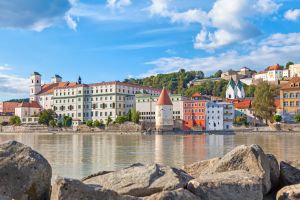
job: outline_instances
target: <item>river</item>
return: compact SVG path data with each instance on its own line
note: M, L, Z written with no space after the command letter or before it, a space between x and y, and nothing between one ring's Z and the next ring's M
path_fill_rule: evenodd
M198 161L220 156L222 156L235 147L242 144L258 144L262 146L266 153L272 153L280 160L289 160L300 159L300 135L201 135L168 135L164 136L160 135L153 136L131 135L115 135L111 134L107 135L102 134L96 135L74 134L76 135L54 135L32 134L20 134L18 135L0 135L0 142L13 139L28 145L45 156L52 166L53 176L57 175L72 178L80 178L99 171L106 170L115 170L123 168L137 162L146 164L157 163L178 167Z

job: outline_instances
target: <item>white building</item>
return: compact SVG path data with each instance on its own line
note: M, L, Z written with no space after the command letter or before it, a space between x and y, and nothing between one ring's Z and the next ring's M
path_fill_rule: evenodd
M284 78L288 78L290 77L290 73L288 69L284 69L280 66L277 64L278 65L270 66L263 71L261 72L259 72L253 76L254 80L259 80L271 82L277 82L278 80L282 80Z
M158 100L159 96L152 96L146 93L136 94L136 110L140 112L140 121L149 122L155 122L155 112L156 104ZM181 95L171 94L170 97L173 104L173 119L176 120L183 119L183 105L184 97Z
M161 90L128 83L122 83L117 81L111 82L106 82L91 84L81 84L74 82L58 82L63 80L60 76L56 75L52 78L52 83L41 85L41 75L38 73L34 73L31 77L32 82L31 91L31 99L36 99L43 109L53 109L59 117L68 116L82 121L93 120L101 120L105 121L110 116L114 121L117 116L126 115L130 109L135 108L135 96L140 90L144 90L151 95L158 96Z
M226 91L226 98L229 99L241 99L245 98L245 93L243 85L241 81L239 80L236 82L234 82L232 78L231 78L227 86Z
M206 130L210 131L215 130L228 130L232 129L233 125L234 113L234 108L232 104L224 102L216 102L210 101L212 102L207 102L206 107Z
M38 121L38 117L36 116L40 113L41 109L40 105L35 101L30 101L32 102L24 102L19 104L15 109L15 115L20 117L22 123L37 123Z
M173 130L174 126L173 113L173 104L166 89L164 88L161 92L161 93L157 102L156 103L155 115L156 129L157 131L172 130Z
M300 64L292 64L294 65L290 65L289 68L290 77L300 77Z

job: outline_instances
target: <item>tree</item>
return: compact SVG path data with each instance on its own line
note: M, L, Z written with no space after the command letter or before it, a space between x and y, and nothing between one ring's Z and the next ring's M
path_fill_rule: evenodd
M132 112L132 120L131 121L137 124L139 123L140 115L140 113L138 111L134 110Z
M10 116L9 123L12 125L20 126L21 124L21 120L19 116L12 116L11 118Z
M274 88L268 83L266 82L260 81L257 85L254 95L254 99L253 103L254 109L254 115L260 119L263 120L265 120L266 125L271 118L272 118L273 114L275 111L274 98L273 98L276 93Z
M72 118L68 116L64 116L63 118L62 125L65 127L70 127L72 124Z
M113 121L109 115L108 118L106 120L106 126L107 126Z
M48 126L50 121L53 120L54 120L54 118L55 112L53 110L49 109L47 110L43 110L41 113L40 111L38 123L41 124L47 125Z
M127 120L130 121L131 121L132 117L132 114L131 109L130 109L127 114Z
M280 115L274 115L273 118L274 121L277 122L281 122L282 120L282 116Z
M55 120L50 120L49 122L49 126L54 127L56 126L56 124Z
M86 124L88 127L92 127L93 125L93 121L92 120L88 120L87 122L86 120Z
M99 120L95 120L93 123L93 126L96 127L100 127L101 125Z
M294 119L298 122L300 122L300 114L298 114L294 116Z
M254 97L255 89L256 87L253 85L247 86L249 85L244 84L245 96L248 97Z
M121 124L125 123L127 120L128 119L124 116L118 116L115 121L116 123Z
M294 63L290 61L286 63L286 69L289 69L289 66L294 64Z

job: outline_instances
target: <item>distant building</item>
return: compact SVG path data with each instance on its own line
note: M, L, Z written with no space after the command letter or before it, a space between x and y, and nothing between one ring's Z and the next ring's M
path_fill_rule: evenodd
M290 65L289 68L290 77L300 77L300 64L292 64L294 65Z
M280 107L282 111L282 114L285 120L290 121L288 120L293 120L293 116L297 114L300 114L300 77L294 77L286 84L281 87L280 92Z
M38 121L38 117L36 116L40 113L41 109L41 106L36 101L32 101L30 102L24 102L19 104L15 109L15 115L20 117L22 123L37 123Z
M203 98L201 94L194 94L191 99L188 99L184 101L183 114L183 129L186 130L199 130L201 131L206 130L206 103L207 101Z
M15 113L15 108L17 107L19 103L17 102L0 102L0 113L4 113L13 114Z
M164 88L162 91L156 104L155 116L156 128L157 131L169 131L174 129L173 110L173 104L166 89Z
M252 106L253 101L250 99L246 99L242 100L238 100L233 102L233 105L235 109L235 117L241 116L240 117L246 116L247 118L247 122L252 123L258 124L259 123L259 119L254 116L254 112L253 105Z
M221 74L221 78L225 80L229 80L234 79L232 80L236 81L240 79L251 78L252 76L255 72L252 70L246 67L242 67L239 71L231 70L230 70L226 72L224 72Z
M269 82L273 83L278 84L278 81L282 80L284 78L288 78L290 77L288 69L285 69L278 64L276 65L271 66L267 67L264 71L259 72L253 76L253 77L255 81L259 81L260 80Z
M210 131L217 130L230 130L233 128L234 112L234 108L232 104L231 103L223 102L207 102L206 107L206 130Z
M241 99L245 98L245 93L243 85L241 81L239 80L236 82L231 78L226 88L226 98L229 99Z

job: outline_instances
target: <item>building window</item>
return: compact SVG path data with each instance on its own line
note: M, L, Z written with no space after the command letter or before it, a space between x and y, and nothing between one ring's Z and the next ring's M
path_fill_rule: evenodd
M292 101L290 101L290 107L294 107L294 102Z
M294 93L290 93L290 98L294 98L294 96L295 98Z
M284 102L283 105L285 107L289 106L288 105L288 102Z

